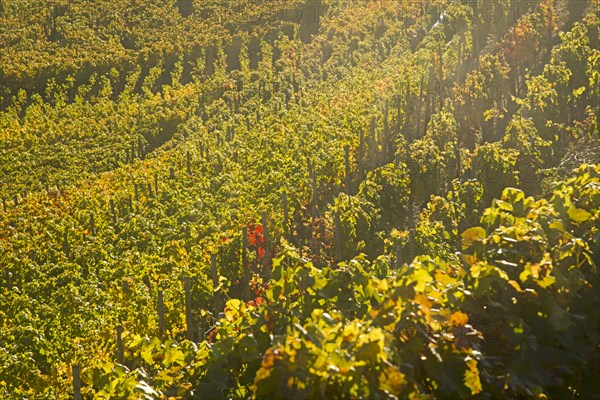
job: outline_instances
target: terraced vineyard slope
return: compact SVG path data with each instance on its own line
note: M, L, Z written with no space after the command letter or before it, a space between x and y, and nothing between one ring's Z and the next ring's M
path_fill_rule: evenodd
M600 279L600 7L596 0L409 1L401 0L149 0L43 1L2 0L0 6L0 397L8 399L449 399L600 399Z

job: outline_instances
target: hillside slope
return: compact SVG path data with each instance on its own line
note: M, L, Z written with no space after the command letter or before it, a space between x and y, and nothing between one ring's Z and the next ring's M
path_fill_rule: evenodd
M0 394L4 398L136 398L597 398L600 391L593 372L600 369L599 299L600 219L600 10L596 1L480 1L366 1L321 0L229 2L213 0L47 2L1 2L0 221Z

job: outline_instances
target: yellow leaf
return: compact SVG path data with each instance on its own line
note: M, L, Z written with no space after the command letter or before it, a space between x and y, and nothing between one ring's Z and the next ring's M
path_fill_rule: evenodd
M390 366L383 371L380 376L380 388L387 391L392 394L400 392L406 383L405 376L399 371L395 368Z
M456 283L457 280L446 273L440 270L436 270L434 274L435 280L446 286Z
M413 271L412 278L415 283L416 281L415 290L417 292L422 292L425 290L426 284L432 281L433 279L429 273L429 272L423 269L417 269Z
M567 212L569 216L573 221L577 223L581 223L585 222L591 218L591 214L585 210L576 208L572 208L567 211Z
M482 271L488 270L487 269L487 264L486 264L482 262L479 262L471 264L470 269L470 273L472 277L476 279L481 275Z
M266 369L270 368L274 366L275 356L274 352L272 349L268 349L264 357L261 367Z
M477 256L474 255L462 254L462 256L461 256L464 262L471 266L478 262Z
M509 284L519 292L521 292L523 291L518 283L519 282L517 282L513 280L509 280L508 283Z
M154 361L151 352L146 350L142 350L140 354L141 358L149 365L153 365L154 363Z
M471 390L472 395L478 394L482 392L482 387L477 366L477 361L467 356L466 362L469 369L465 371L464 380L465 385Z
M452 325L457 326L463 326L467 324L468 322L468 315L460 311L457 311L451 315L450 322L451 320Z
M427 320L429 320L431 306L433 305L433 301L430 300L427 295L421 294L417 294L414 299L415 303L419 304L420 308Z
M486 236L486 230L481 227L475 227L468 229L462 233L462 250L468 249L471 245L477 241L484 239Z
M357 326L353 324L349 324L344 326L342 335L343 339L343 341L348 342L350 342L357 338L359 334L359 330Z

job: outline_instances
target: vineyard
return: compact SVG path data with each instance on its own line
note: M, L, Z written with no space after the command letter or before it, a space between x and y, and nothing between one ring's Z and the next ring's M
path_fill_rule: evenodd
M94 0L0 0L0 381L2 399L600 399L600 3L596 0Z

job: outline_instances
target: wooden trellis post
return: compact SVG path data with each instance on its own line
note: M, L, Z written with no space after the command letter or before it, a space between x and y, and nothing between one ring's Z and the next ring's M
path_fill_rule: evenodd
M138 202L139 202L139 188L137 183L134 183L134 191L135 201Z
M463 55L464 50L465 40L464 34L462 31L459 35L458 46L458 64L461 68L464 61L464 53Z
M159 337L161 340L164 338L165 324L164 300L163 290L159 290L158 293L158 308L157 306L158 311L159 333Z
M245 292L244 290L246 300L251 300L250 283L250 270L248 264L247 256L248 238L247 231L247 227L242 227L241 252L241 260L242 266L244 273L244 282Z
M88 279L89 275L89 267L87 263L88 262L83 262L81 266L82 266L82 277L86 280Z
M132 160L132 163L135 158L135 152L136 154L135 146L134 142L131 142L131 162Z
M120 325L116 327L117 352L117 361L120 365L124 363L124 348L122 339L123 327Z
M131 213L135 212L134 211L134 208L131 194L129 194L128 197L128 205Z
M412 261L416 255L415 252L415 246L414 229L411 229L409 236L410 248L410 256L409 262L413 262Z
M67 259L70 259L70 248L68 240L68 228L65 228L64 232L63 233L63 250L65 255Z
M419 98L417 102L417 116L416 114L417 122L417 138L421 136L421 109L423 100L424 82L424 77L422 74L421 79L419 95Z
M169 170L169 177L170 179L174 179L176 178L174 168L171 166Z
M478 163L477 159L473 159L471 165L471 174L470 178L473 179L477 179Z
M317 201L318 199L317 184L316 175L313 168L311 161L308 158L307 163L309 176L311 180L311 183L313 195L313 215L314 217L318 216L318 205Z
M402 246L401 244L397 244L396 247L396 268L400 268L401 267L403 263Z
M343 250L342 248L343 244L343 240L341 230L341 224L339 214L338 212L334 212L335 235L335 253L336 261L341 261L343 257Z
M267 279L270 279L272 271L271 270L272 267L271 262L271 240L267 222L267 213L263 211L262 216L262 220L263 234L265 246L264 263L265 274Z
M7 269L5 269L4 272L4 276L6 287L9 291L11 289L12 285L11 286L10 275L11 274L10 271Z
M2 198L3 210L5 214L7 212L7 208L6 199L4 198Z
M406 99L406 109L405 116L406 121L405 126L408 127L409 117L411 110L412 103L411 100L411 87L410 82L407 82L406 87L406 95L405 93Z
M187 151L186 154L186 158L187 174L190 175L191 175L191 155L189 151Z
M436 94L438 97L437 108L435 112L441 111L444 102L443 89L444 76L443 71L444 71L443 54L443 50L441 46L438 46L438 59L439 61L437 75L438 75L436 85Z
M284 191L282 194L282 202L284 214L284 230L286 237L289 241L290 238L289 225L289 210L288 205L287 192Z
M81 389L80 366L78 365L73 365L72 368L73 382L74 400L82 400Z
M217 319L221 310L220 303L220 297L218 293L214 292L214 290L218 287L219 283L219 279L217 261L216 254L211 254L210 261L211 259L211 273L213 286L214 303L215 305L214 314Z
M350 149L348 145L347 144L344 148L345 170L345 186L346 192L349 196L351 192L351 186L350 188L351 183L350 170Z
M396 106L396 113L395 124L394 126L396 131L399 131L401 126L402 107L403 103L402 98L402 93L401 94L397 95Z
M364 150L365 145L364 140L364 131L361 130L359 133L359 139L358 156L359 164L360 166L360 162L363 160L364 156Z
M479 26L477 22L480 19L474 16L471 27L471 31L472 51L471 58L475 59L477 57L479 50ZM513 30L513 33L517 31Z
M457 43L458 43L457 50L457 54L456 75L456 81L458 82L462 82L462 74L463 52L463 42L464 38L462 32L459 36Z
M18 195L14 194L16 195L13 196L14 206L17 207L19 203L18 200Z
M90 213L90 233L93 237L94 236L96 235L95 226L94 214L92 213Z
M390 133L389 122L389 105L387 100L386 100L383 107L383 125L385 138L384 141L384 145L387 146L388 144L388 137Z
M407 214L408 222L408 227L411 228L413 227L414 222L413 207L414 209L413 202L413 196L411 192L411 194L409 197L407 206L408 210Z
M114 199L110 199L109 201L111 216L112 216L113 226L116 226L117 221L115 209L115 204Z
M432 113L435 112L435 95L436 95L434 87L435 75L433 63L434 63L432 59L432 64L430 67L427 85L426 97L425 112L424 123L424 127L423 131L425 132L427 128L427 124Z
M152 191L152 186L150 182L147 182L147 185L148 197L153 198L154 196L154 195Z
M186 326L186 336L188 340L193 341L194 337L194 333L192 317L192 305L191 286L191 282L190 277L184 277L183 280L184 285L185 301Z
M141 160L143 157L143 152L141 136L138 136L138 155Z
M313 224L312 223L311 231L313 248L316 254L319 254L320 250L319 247L319 243L315 236L314 231L315 221L318 217L319 212L318 208L317 199L317 187L316 176L309 158L308 161L308 167L309 177L312 178L311 180L313 195L312 207L312 211L311 215Z
M377 125L377 120L374 115L371 119L370 126L369 143L369 147L370 155L369 153L370 160L369 164L370 168L377 167L379 166L379 155L378 146L377 129L376 131Z

